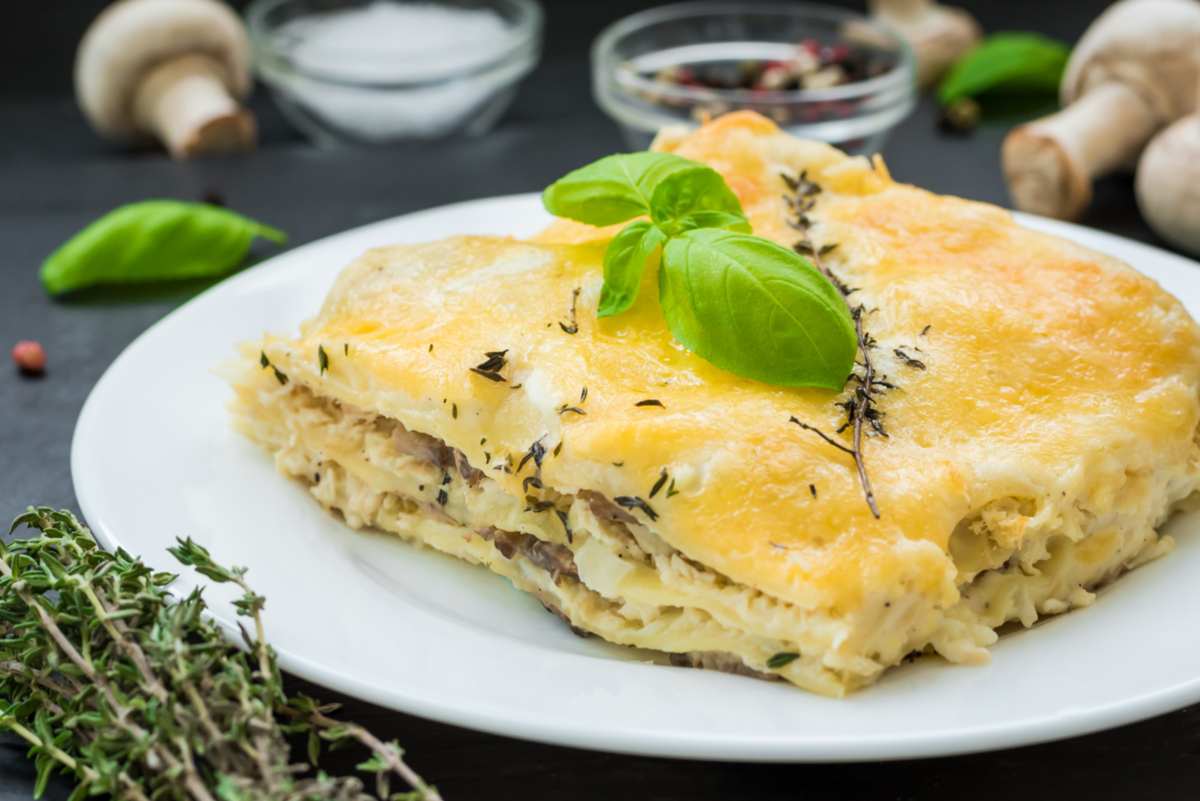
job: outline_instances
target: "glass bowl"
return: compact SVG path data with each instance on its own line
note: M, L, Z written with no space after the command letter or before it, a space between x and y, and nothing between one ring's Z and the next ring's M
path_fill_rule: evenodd
M514 98L518 83L537 64L541 46L542 12L536 0L419 0L255 0L245 12L258 76L271 90L281 110L294 125L319 144L375 145L413 139L434 139L456 134L476 135L490 130Z
M618 122L630 147L644 150L658 130L668 126L694 127L706 119L732 110L752 110L763 114L795 136L826 141L852 153L878 152L890 130L913 109L916 96L914 59L906 42L894 31L862 15L839 9L804 3L771 4L694 2L663 6L627 16L605 29L594 43L592 53L593 87L597 103ZM776 89L746 86L739 75L762 75L763 65L791 65L819 54L818 66L830 57L843 59L848 68L841 74L853 80L833 86ZM708 76L699 83L693 76Z

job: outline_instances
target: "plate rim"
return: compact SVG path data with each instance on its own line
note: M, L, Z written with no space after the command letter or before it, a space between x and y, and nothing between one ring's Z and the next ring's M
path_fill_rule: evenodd
M426 699L395 688L385 688L331 670L301 654L275 645L281 669L324 687L387 708L442 723L527 741L633 755L746 762L836 763L945 757L1043 743L1106 730L1170 712L1200 701L1200 676L1110 703L987 726L946 727L898 738L896 734L771 737L760 738L691 732L684 736L670 732L595 730L545 720L517 722L494 711ZM461 201L394 216L321 237L262 261L202 291L154 322L126 345L91 388L77 418L70 445L70 472L81 515L99 543L108 550L121 547L86 480L80 477L86 435L100 398L116 368L176 317L217 292L230 292L265 275L280 258L302 258L305 253L428 215L469 214L473 207L486 208L502 203L533 205L541 199L537 193L519 193ZM1104 231L1012 211L1017 223L1072 240L1098 250L1114 242L1199 270L1194 261L1161 248ZM213 615L232 642L241 643L235 624L219 615ZM188 584L206 586L206 581L186 581L181 573L180 589Z

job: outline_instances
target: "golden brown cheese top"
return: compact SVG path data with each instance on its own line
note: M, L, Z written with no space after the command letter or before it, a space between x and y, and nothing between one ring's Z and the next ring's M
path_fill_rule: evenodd
M1002 210L893 183L882 167L818 144L793 140L757 116L729 115L668 147L719 169L742 200L756 232L790 245L797 236L787 225L780 172L805 170L824 189L812 214L814 243L838 245L825 262L858 291L851 299L871 309L867 326L879 343L872 357L897 387L881 399L888 436L868 438L864 452L883 516L874 520L864 502L851 459L788 421L792 415L832 433L843 421L836 392L770 387L716 369L674 342L659 311L651 270L630 313L597 320L604 233L575 223L555 223L532 244L486 236L372 250L344 271L321 312L295 340L269 339L265 351L285 372L321 393L398 418L410 427L444 439L516 493L533 468L506 473L536 441L546 448L541 481L563 493L581 489L645 498L659 518L632 513L680 551L737 581L799 604L842 611L916 592L939 604L957 598L948 542L957 522L989 501L1005 497L1085 499L1107 489L1090 480L1105 460L1119 459L1132 472L1189 454L1198 422L1199 330L1178 302L1153 282L1110 258L1019 226ZM469 369L499 349L507 351L503 382L493 382ZM664 469L674 482L675 494L648 495ZM903 364L896 348L921 360L924 370ZM576 333L570 333L572 297L577 288ZM318 371L318 345L328 354L328 371Z

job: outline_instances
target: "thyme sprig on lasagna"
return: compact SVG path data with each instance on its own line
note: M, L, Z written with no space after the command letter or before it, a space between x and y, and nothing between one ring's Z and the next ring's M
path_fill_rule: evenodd
M188 539L169 549L177 559L215 582L233 584L243 592L234 605L254 633L243 630L246 652L229 643L207 613L200 590L176 597L168 591L176 576L155 571L122 550L102 551L86 528L69 512L30 507L13 525L33 528L37 535L0 545L0 727L25 739L37 769L35 796L41 796L54 772L71 774L78 783L71 801L102 794L129 800L172 799L179 801L400 801L440 801L440 795L407 765L396 742L383 742L361 726L332 718L334 707L307 697L286 695L273 650L266 644L262 616L265 600L248 586L243 569L227 569L214 562L206 549ZM372 793L358 776L333 776L315 769L321 746L357 743L371 755L359 768L375 780ZM289 747L290 735L307 738L308 761L298 760ZM392 785L398 780L414 789L398 793Z
M847 454L853 459L865 500L873 516L879 519L880 513L866 465L863 436L866 429L878 436L887 437L883 422L884 413L878 407L878 398L894 386L885 376L879 373L872 358L872 352L878 346L875 338L865 329L864 318L870 313L862 303L851 304L849 298L857 289L846 284L823 261L823 257L833 252L838 244L815 245L810 234L812 222L809 216L822 190L818 184L808 178L807 172L803 171L796 177L783 173L781 177L790 192L783 196L793 216L787 223L801 236L793 247L799 253L807 254L820 272L826 276L846 300L853 322L858 356L847 382L852 387L849 396L837 404L845 411L845 421L834 433L851 429L851 445L845 445L814 426L792 416L789 421L804 429L814 433L830 445ZM809 485L815 499L815 486Z
M597 226L629 223L611 240L604 257L604 279L597 310L599 318L622 314L634 305L648 265L657 268L660 306L671 334L689 350L720 368L744 377L779 386L841 389L853 364L856 347L853 323L841 294L808 258L771 241L750 235L750 225L737 198L716 170L669 153L642 152L609 156L569 173L544 190L543 204L553 214Z

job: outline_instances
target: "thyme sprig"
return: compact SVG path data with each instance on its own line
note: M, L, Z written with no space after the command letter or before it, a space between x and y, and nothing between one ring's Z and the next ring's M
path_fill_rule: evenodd
M577 334L579 330L577 318L577 306L579 297L581 293L581 287L576 287L572 291L569 313L567 322L559 320L558 324L563 332L572 335Z
M181 562L214 581L235 584L243 593L234 605L254 630L242 629L246 652L228 642L210 618L200 589L176 598L168 592L175 575L154 571L124 551L104 552L72 513L31 507L12 524L33 528L38 535L0 545L0 726L27 741L38 771L34 795L41 795L55 770L73 775L78 783L70 801L102 793L131 800L223 801L356 801L413 799L440 801L440 795L408 766L397 743L381 741L361 726L332 718L335 706L286 693L273 651L267 644L261 615L266 600L249 588L243 568L226 569L214 562L206 549L187 538L168 550ZM359 742L372 756L358 767L375 778L373 795L358 776L332 776L315 769L322 743L332 744ZM308 762L293 761L288 735L307 736ZM396 793L391 785L397 778L414 789Z
M849 455L853 459L865 500L873 516L878 519L880 513L866 465L863 444L864 428L879 436L887 437L883 422L884 412L878 408L878 398L895 385L878 372L872 358L872 352L877 346L876 339L865 329L864 319L869 313L863 304L850 302L850 296L859 289L849 286L824 263L823 258L837 249L837 243L827 243L818 247L812 240L810 230L813 223L809 215L822 191L821 187L809 178L805 170L794 176L781 172L781 177L789 192L783 196L792 216L787 222L801 237L793 246L796 251L810 259L846 299L854 325L858 348L858 359L847 382L851 390L849 396L836 404L845 412L846 420L834 433L842 433L848 428L852 430L851 446L846 446L815 427L791 416L790 422L816 434L827 443Z

